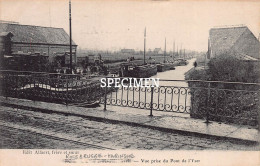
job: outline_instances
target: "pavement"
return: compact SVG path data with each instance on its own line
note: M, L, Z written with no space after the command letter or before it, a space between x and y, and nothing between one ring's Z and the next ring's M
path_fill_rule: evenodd
M104 106L100 104L100 107L92 108L88 108L73 106L68 106L60 104L43 102L37 101L33 101L24 99L10 98L0 97L0 103L7 106L49 113L57 113L61 114L78 116L99 121L107 121L113 123L122 123L130 125L143 127L155 129L162 131L182 133L204 137L211 137L225 139L229 139L240 140L249 142L260 143L260 132L258 129L248 126L221 123L217 122L205 123L205 120L200 119L196 119L190 118L189 114L169 112L157 111L153 111L153 117L147 115L151 114L149 110L133 108L107 105L107 110L105 111L103 110Z

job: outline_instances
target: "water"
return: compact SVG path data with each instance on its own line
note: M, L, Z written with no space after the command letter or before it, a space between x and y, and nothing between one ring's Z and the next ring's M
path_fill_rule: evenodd
M177 66L176 65L175 70L171 70L163 72L158 72L157 75L150 77L153 78L157 78L170 80L185 80L185 73L191 69L192 67L193 69L193 63L194 63L196 59L195 58L193 59L188 60L189 64L185 66ZM174 82L160 81L160 86L187 86L187 83L185 82Z
M153 109L158 110L173 111L190 113L190 97L188 85L185 81L160 81L160 88L154 88L153 95ZM127 106L132 107L149 109L151 100L151 88L136 88L130 87L132 88L120 88L115 92L113 92L108 95L109 103L115 105ZM184 66L177 66L175 70L171 70L163 72L157 73L158 74L150 78L158 78L168 80L185 80L185 73L190 70L193 66L195 59L190 59L188 65Z

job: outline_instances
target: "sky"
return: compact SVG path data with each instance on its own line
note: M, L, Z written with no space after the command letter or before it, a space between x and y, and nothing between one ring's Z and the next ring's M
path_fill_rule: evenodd
M144 44L144 30L146 26L146 49L163 48L166 37L166 50L171 52L175 41L175 49L182 47L186 49L200 51L206 51L210 28L218 26L245 25L252 31L254 35L258 38L260 31L260 1L255 0L247 1L238 1L233 0L225 1L187 0L157 1L139 0L125 0L121 1L117 0L89 0L85 1L81 0L72 0L72 37L80 49L119 50L117 49L130 48L143 50ZM0 0L0 20L15 21L27 25L33 25L62 28L69 33L69 0L4 0Z

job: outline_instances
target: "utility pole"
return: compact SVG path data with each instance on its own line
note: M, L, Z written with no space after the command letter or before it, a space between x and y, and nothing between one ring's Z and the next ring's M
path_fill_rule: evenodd
M72 75L72 34L71 19L71 0L69 2L69 22L70 36L70 72Z
M51 0L49 3L49 14L50 24L50 28L51 26L51 13L50 6Z
M179 54L178 45L177 46L177 56L179 59Z
M185 55L185 48L184 51L184 60L186 58Z
M181 43L180 52L180 57L182 58L184 57L181 57L182 51L182 45Z
M172 56L174 61L175 53L175 40L173 43L173 55Z
M146 28L145 26L144 35L144 66L146 64L145 60L146 48Z
M210 39L208 37L208 50L206 54L205 55L204 68L205 70L206 68L206 63L207 55L210 55Z
M165 43L164 56L164 63L166 63L166 37L165 39Z

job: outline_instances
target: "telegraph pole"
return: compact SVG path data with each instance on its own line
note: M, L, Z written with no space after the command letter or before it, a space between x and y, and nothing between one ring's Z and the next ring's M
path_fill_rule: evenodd
M177 46L177 56L179 59L179 54L178 45Z
M175 40L173 43L173 55L172 56L174 61L175 53Z
M184 60L186 58L185 55L185 47L184 50Z
M205 70L206 68L206 63L207 55L210 55L210 38L208 38L208 50L206 54L205 55L204 68Z
M165 43L164 56L164 63L166 63L166 37L165 39Z
M50 28L51 26L51 16L50 3L52 2L49 2L49 14L50 24Z
M181 57L182 53L182 45L181 43L180 52L180 57L182 58L184 57Z
M72 34L71 19L71 0L69 2L69 22L70 36L70 72L72 75Z
M146 28L145 26L144 35L144 66L146 62L145 61L146 46Z

